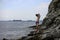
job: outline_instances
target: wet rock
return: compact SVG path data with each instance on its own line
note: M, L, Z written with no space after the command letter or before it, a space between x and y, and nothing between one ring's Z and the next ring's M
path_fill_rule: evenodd
M7 40L9 39L3 38L3 40Z

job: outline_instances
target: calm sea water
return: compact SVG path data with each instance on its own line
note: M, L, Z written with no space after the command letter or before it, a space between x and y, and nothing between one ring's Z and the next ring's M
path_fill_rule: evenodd
M10 38L14 39L12 38L16 39L14 38L19 38L23 36L25 36L30 33L30 31L34 30L32 29L27 27L35 25L35 22L29 22L23 21L25 22L21 21L23 22L15 22L9 21L11 22L7 21L9 22L2 22L4 21L0 22L0 39L5 38L12 39Z

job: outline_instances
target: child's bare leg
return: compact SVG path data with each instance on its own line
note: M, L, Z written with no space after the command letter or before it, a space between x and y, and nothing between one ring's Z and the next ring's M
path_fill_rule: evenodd
M36 32L40 31L39 30L39 25L37 23L36 28Z

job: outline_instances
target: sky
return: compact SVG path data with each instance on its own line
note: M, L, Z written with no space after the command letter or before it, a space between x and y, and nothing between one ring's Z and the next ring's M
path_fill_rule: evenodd
M36 20L36 18L35 14L40 13L41 17L40 16L40 20L43 20L46 16L46 15L48 12L48 7L51 1L52 0L0 0L0 20Z

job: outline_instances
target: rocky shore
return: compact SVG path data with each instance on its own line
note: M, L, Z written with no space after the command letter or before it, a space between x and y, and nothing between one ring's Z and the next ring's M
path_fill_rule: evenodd
M48 8L48 13L44 19L41 25L38 25L41 27L39 28L40 32L38 33L34 33L34 31L30 32L31 33L26 36L21 38L15 39L18 40L60 40L60 0L52 0ZM33 27L29 27L35 29L36 26L31 26ZM4 40L5 40L5 39L4 38Z
M39 33L33 34L29 33L31 34L22 40L60 40L60 0L52 0L48 8L48 13L44 19L42 24L40 26L40 30L39 28L40 32ZM34 28L36 26L31 27ZM43 30L43 31L42 32L42 30Z

